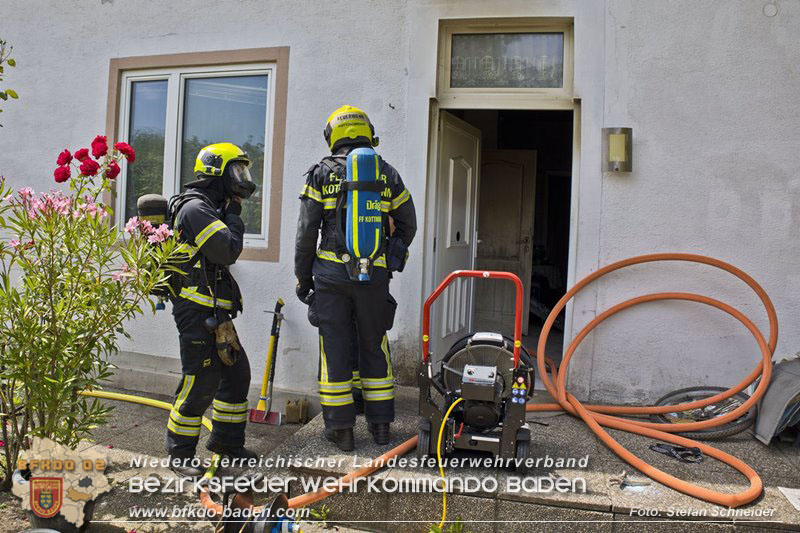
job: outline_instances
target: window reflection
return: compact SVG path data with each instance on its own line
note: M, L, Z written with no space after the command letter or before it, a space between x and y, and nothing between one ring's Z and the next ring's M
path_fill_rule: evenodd
M492 33L488 34L456 34L452 35L450 87L455 88L561 88L563 84L563 51L564 37L563 33Z
M231 142L241 147L248 155L253 163L250 171L257 188L254 194L244 202L242 216L247 233L258 234L262 232L262 199L264 188L264 154L268 84L267 75L197 78L185 79L184 94L184 109L181 153L180 176L181 186L194 179L193 170L195 159L199 151L206 145L221 142Z
M167 91L167 80L154 80L152 81L135 81L131 85L129 131L128 135L129 143L136 151L136 163L127 167L124 221L136 215L136 203L139 196L151 193L162 194L163 184L163 176Z

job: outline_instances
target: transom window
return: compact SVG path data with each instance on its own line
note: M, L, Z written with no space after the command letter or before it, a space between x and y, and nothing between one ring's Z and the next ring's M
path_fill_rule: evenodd
M129 71L123 72L121 81L120 138L133 146L137 156L135 164L123 168L122 181L118 186L117 212L124 214L124 220L136 215L136 201L142 194L157 193L169 197L183 190L183 186L194 179L193 169L197 153L206 145L221 142L231 142L243 148L252 161L251 174L258 188L251 198L244 201L242 215L246 228L245 245L252 247L266 246L268 199L270 159L272 152L271 126L274 107L274 66L269 64L247 64L228 67L203 67Z
M504 105L515 106L533 99L550 102L555 109L563 102L571 102L573 95L573 21L567 18L514 18L510 19L449 19L440 22L437 89L437 95L443 108L454 107L485 107L490 104L496 107L501 100Z

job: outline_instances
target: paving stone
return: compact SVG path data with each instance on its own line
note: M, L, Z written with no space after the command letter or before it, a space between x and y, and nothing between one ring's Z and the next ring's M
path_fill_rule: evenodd
M425 533L429 530L429 525L440 523L442 512L442 497L440 493L434 494L405 494L389 498L388 524L384 531L420 532ZM460 521L464 523L466 531L471 531L475 533L494 530L497 500L490 498L485 498L452 494L447 494L447 523Z
M583 531L600 532L612 532L613 520L613 515L609 513L532 504L498 500L497 526L496 531L504 533L557 532L579 532Z

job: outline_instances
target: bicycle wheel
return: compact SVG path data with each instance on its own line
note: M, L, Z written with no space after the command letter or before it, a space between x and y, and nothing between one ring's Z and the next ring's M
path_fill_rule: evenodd
M708 420L722 415L735 409L750 397L742 391L729 398L704 407L681 412L650 415L651 420L658 423L682 423ZM714 440L738 434L755 423L756 413L755 409L751 409L744 415L737 419L718 427L676 434L688 438L699 440ZM695 401L710 397L728 390L724 387L703 386L680 389L670 393L659 399L655 404L656 406L673 405Z

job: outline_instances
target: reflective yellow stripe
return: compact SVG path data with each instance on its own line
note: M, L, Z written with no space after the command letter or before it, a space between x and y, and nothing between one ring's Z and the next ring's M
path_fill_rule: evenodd
M168 430L179 435L191 437L199 436L201 430L199 426L195 428L189 428L176 424L171 420L169 420L167 426Z
M337 198L333 197L335 198L325 198L321 201L324 205L324 209L327 210L335 209L336 208Z
M221 411L233 412L237 413L240 411L247 411L247 402L239 403L230 403L224 402L220 400L214 400L214 409Z
M404 191L398 196L392 200L390 206L392 211L398 208L410 198L410 194L408 190L404 188Z
M393 378L377 378L379 379L362 378L362 381L364 388L370 388L374 389L379 388L383 388L389 386L393 386Z
M170 414L170 418L176 423L183 425L192 427L201 425L201 417L187 417L183 416L179 413L173 408Z
M388 337L385 333L381 344L381 348L384 353L386 361L387 367L387 378L393 378L393 374L392 369L390 354L388 342Z
M187 427L176 422L172 417L175 416L183 418L179 411L189 394L195 381L195 375L184 375L181 389L170 413L170 418L167 424L169 430L177 434L185 436L196 436L200 434L200 425L198 424L195 428L191 427ZM186 417L187 421L195 417Z
M334 393L342 391L347 391L351 389L352 383L351 381L339 382L327 382L319 381L320 392L327 392Z
M325 250L317 250L317 258L323 259L338 263L343 263L343 261L337 257L335 253L331 251ZM386 266L386 260L385 255L382 255L373 262L373 266L385 268Z
M231 423L243 423L247 421L248 413L236 414L222 413L215 410L212 413L212 421L224 422Z
M352 404L353 400L352 394L347 395L343 396L332 396L320 394L320 404L324 406L338 406Z
M178 295L183 298L208 307L213 307L213 296L199 293L196 287L183 287ZM229 300L218 298L217 303L218 307L228 310L233 309L233 302Z
M320 192L316 189L307 184L303 188L300 197L305 196L322 203L322 196Z
M375 231L375 245L374 249L370 255L370 259L374 258L375 254L378 252L380 244L381 244L381 228L376 228Z
M320 334L320 363L321 367L320 374L320 382L327 382L328 376L326 358L323 339Z
M201 231L195 238L195 243L198 247L202 247L205 242L212 236L217 232L223 229L227 229L227 227L222 221L218 220L214 220Z
M393 390L377 391L372 391L364 388L363 393L364 400L371 401L389 400L394 399L394 395Z
M354 253L357 257L361 256L358 243L359 239L358 234L358 189L353 189L352 204L350 207L352 219L352 224ZM358 158L356 157L352 164L353 171L352 182L358 182Z

